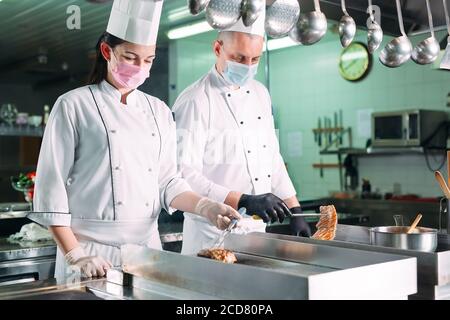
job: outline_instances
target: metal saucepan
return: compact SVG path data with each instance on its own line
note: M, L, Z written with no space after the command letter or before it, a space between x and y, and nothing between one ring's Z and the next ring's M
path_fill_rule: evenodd
M378 246L391 247L401 249L428 252L433 252L436 250L438 242L437 231L436 229L421 227L416 227L414 231L408 234L407 232L409 228L408 226L384 226L382 227L374 227L369 229L370 233L370 244Z

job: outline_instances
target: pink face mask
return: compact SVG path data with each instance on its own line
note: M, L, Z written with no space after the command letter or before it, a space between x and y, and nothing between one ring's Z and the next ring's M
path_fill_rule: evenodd
M118 84L125 88L131 89L135 89L144 83L149 76L150 70L146 68L142 68L138 66L123 62L119 62L113 53L114 58L115 62L115 67L111 65L111 72L114 79ZM111 64L112 58L110 62Z

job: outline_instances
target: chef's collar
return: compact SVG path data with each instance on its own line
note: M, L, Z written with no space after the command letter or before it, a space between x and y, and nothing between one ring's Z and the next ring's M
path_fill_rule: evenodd
M111 96L115 100L121 102L121 99L122 95L119 90L112 85L108 82L108 81L104 80L99 85L101 90ZM136 94L137 90L135 88L127 97L127 105L135 105L136 101Z
M228 83L221 74L217 71L215 63L210 72L213 79L213 84L222 92L226 93L239 92L242 90L248 90L248 85L246 85L242 86L237 89L234 89L233 86Z

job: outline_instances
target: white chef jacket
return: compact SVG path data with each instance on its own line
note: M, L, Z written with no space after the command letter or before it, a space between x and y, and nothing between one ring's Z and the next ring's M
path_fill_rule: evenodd
M248 84L236 90L231 89L224 79L217 71L214 65L209 73L182 92L172 108L176 118L178 141L178 160L182 174L196 193L223 202L230 191L237 191L254 195L272 192L283 200L297 195L289 177L280 153L273 120L270 95L265 87L255 80L251 80ZM185 213L182 254L192 254L212 245L220 232L216 227L209 225L204 218ZM250 220L245 223L253 231L265 231L265 224L261 221Z
M45 226L64 226L71 227L80 244L89 255L100 255L117 266L121 265L119 246L129 243L146 245L153 248L161 249L157 220L162 207L171 213L169 205L176 196L191 189L177 171L175 122L168 107L160 100L137 90L132 91L127 98L127 105L121 104L121 93L105 80L98 85L90 85L73 90L59 97L53 108L46 126L38 162L34 200L34 211L29 218ZM58 250L57 265L57 275L65 265L62 255Z

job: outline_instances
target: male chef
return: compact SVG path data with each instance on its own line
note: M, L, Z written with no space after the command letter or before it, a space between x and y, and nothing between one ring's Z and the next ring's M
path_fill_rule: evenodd
M296 196L296 192L290 179L280 152L272 114L271 99L267 89L259 82L254 79L262 53L264 41L264 27L265 12L249 27L245 27L241 19L230 28L220 32L213 44L213 51L217 59L209 72L182 92L172 108L177 123L179 165L183 176L195 191L202 195L229 205L236 209L245 208L247 215L240 222L241 230L265 232L266 223L278 221L282 222L288 215L294 234L304 236L310 236L311 232L308 225L302 217L290 217L292 213L301 213L302 210ZM185 212L182 254L194 254L203 249L212 247L221 231L208 223L206 219Z

